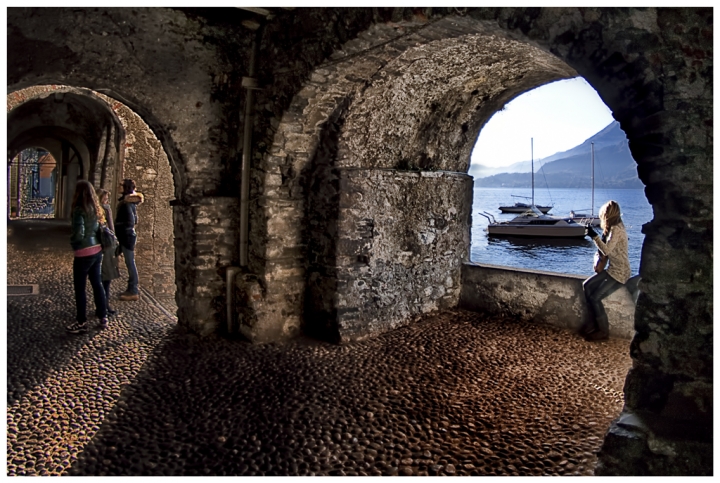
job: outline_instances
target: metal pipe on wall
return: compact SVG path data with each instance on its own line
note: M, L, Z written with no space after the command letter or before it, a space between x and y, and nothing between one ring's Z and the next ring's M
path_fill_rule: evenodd
M239 255L240 267L228 267L226 274L226 291L227 325L228 334L233 332L233 317L235 310L234 295L234 281L236 275L248 266L249 236L249 194L252 134L254 119L254 90L258 89L258 83L256 77L257 63L264 24L253 22L243 22L243 25L256 31L251 52L247 78L243 76L241 85L246 89L246 99L243 126L241 174L240 200ZM269 13L257 12L270 18Z
M240 212L240 229L239 258L241 267L247 267L248 263L249 235L249 193L252 140L252 133L254 121L254 90L258 89L257 79L255 78L258 58L263 29L263 25L258 25L251 53L248 76L242 78L242 86L247 90L245 107L241 173Z
M233 282L236 274L241 270L237 267L228 267L226 274L226 296L227 318L227 329L228 333L232 333L233 329L234 300L234 286Z

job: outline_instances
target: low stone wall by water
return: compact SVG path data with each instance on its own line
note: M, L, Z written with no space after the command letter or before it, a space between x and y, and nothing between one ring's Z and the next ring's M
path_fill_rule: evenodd
M576 330L591 316L583 292L582 283L586 277L533 270L526 270L468 262L463 265L462 274L462 288L459 307L479 312L517 317L523 320ZM635 304L627 288L621 288L609 296L603 301L609 320L611 337L629 339L634 336L634 326Z

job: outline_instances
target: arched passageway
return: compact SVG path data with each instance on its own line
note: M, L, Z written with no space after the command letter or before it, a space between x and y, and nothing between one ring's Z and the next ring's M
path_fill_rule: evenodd
M551 80L581 75L598 91L627 135L654 219L646 225L642 258L643 294L639 300L632 346L633 367L626 382L626 410L652 426L638 426L633 418L608 438L622 438L628 431L646 443L631 456L634 471L652 473L668 465L688 474L690 466L707 467L707 459L685 465L661 450L672 422L688 428L698 446L672 446L678 453L706 455L712 401L712 189L712 69L712 9L704 8L450 8L264 9L10 9L8 13L8 85L11 92L31 85L61 83L105 90L140 114L159 138L173 168L179 324L203 335L221 332L226 325L228 269L239 264L237 231L249 230L249 261L234 285L238 314L230 313L230 326L256 342L282 340L303 332L309 314L319 315L321 333L343 340L366 337L411 321L416 313L452 305L468 245L468 154L478 130L492 113L521 92ZM621 468L622 452L608 453L607 468ZM242 224L235 208L248 202L249 225ZM251 175L241 183L241 154L246 155ZM244 87L256 90L252 107L245 105ZM248 199L238 200L239 185L250 184ZM482 67L472 62L488 46ZM240 116L245 106L256 117ZM57 29L42 28L51 20Z
M456 304L462 262L467 259L469 179L465 176L471 148L482 124L507 101L531 88L556 79L582 75L599 92L626 133L648 201L653 205L653 220L642 227L645 238L640 269L644 288L638 305L632 351L636 364L628 376L627 412L656 411L654 400L679 419L689 421L687 410L708 423L710 415L701 401L710 398L710 314L698 302L712 275L698 260L709 262L712 243L703 227L711 221L711 183L701 175L712 163L706 140L713 117L707 108L711 89L707 17L671 10L637 10L620 20L618 11L600 10L585 11L541 9L527 18L499 15L498 23L484 21L496 15L485 10L428 21L418 16L399 23L376 24L342 47L311 74L277 124L269 152L255 171L258 201L252 224L257 231L250 242L251 274L240 281L241 291L249 295L242 306L240 330L254 341L288 337L304 328L335 340L356 340L409 322L419 313ZM669 290L680 270L689 276L676 294ZM675 388L658 391L650 380L678 381ZM705 49L687 47L682 35L691 34ZM681 323L688 303L697 309L688 325ZM667 250L680 250L674 261L667 264ZM686 194L698 189L707 194L690 200ZM693 135L680 134L685 125L695 126ZM599 32L614 21L614 34ZM698 361L695 367L670 361ZM664 71L667 61L681 70ZM652 430L661 435L667 429L660 425ZM675 26L680 19L695 26ZM667 345L662 349L654 342L663 339ZM672 341L683 339L683 349Z
M628 234L628 250L631 274L638 275L643 241L642 225L652 220L652 208L645 196L644 186L638 177L637 164L630 152L626 135L592 87L581 77L546 84L520 95L490 118L481 131L474 147L469 174L474 176L471 246L470 260L477 263L576 275L590 276L595 246L589 237L522 236L522 228L509 235L490 234L487 227L491 221L508 222L520 215L532 201L550 216L562 218L572 217L581 224L593 220L599 227L598 211L607 200L616 200L622 208L622 218Z
M51 154L41 148L27 148L8 161L7 172L7 211L8 219L23 218L54 218L55 212L54 206L56 189L57 169L57 163Z
M49 154L43 156L62 160L54 172L61 174L50 177L54 196L55 218L68 218L75 182L80 179L87 179L98 188L104 188L112 192L111 207L114 213L119 195L118 187L123 178L134 178L146 201L139 206L138 243L135 258L140 269L140 285L166 306L175 311L174 249L172 215L170 203L175 193L169 163L160 143L142 119L124 104L97 92L66 86L46 85L32 87L11 93L8 97L8 146L10 155L32 144L44 146ZM18 178L14 174L12 161L9 165L10 184ZM47 173L46 169L38 173L38 185Z

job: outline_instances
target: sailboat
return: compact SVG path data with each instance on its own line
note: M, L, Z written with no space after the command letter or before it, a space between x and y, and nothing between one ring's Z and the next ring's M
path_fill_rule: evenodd
M499 206L501 213L524 213L534 207L543 214L547 214L552 208L552 206L543 206L535 205L534 200L534 165L533 154L532 137L531 140L531 174L532 184L531 182L532 197L510 195L515 198L522 198L531 200L531 204L523 202L516 202L512 205Z
M584 225L600 226L600 218L594 215L594 143L591 143L591 204L590 215L581 212L586 210L580 210L580 212L573 210L570 211L570 218L577 223Z
M534 166L531 155L531 163L533 175L533 192L532 205L522 213L509 221L497 221L490 213L484 212L479 214L488 219L487 233L491 236L506 236L548 238L584 238L586 227L568 218L550 216L543 213L534 205ZM532 149L532 138L531 140L531 151Z

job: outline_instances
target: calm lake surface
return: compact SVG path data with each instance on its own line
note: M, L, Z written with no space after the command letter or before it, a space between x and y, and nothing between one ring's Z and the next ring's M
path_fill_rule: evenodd
M512 219L516 214L500 214L499 206L512 204L516 201L527 201L514 198L510 195L531 196L530 189L486 188L474 188L473 200L470 259L474 262L587 276L593 275L592 262L596 247L589 237L582 239L534 239L489 237L486 228L489 221L478 213L486 211L494 216L499 221ZM652 220L653 216L652 208L642 190L629 190L595 189L595 214L606 201L613 199L619 203L629 239L629 256L632 275L638 274L643 240L642 225ZM591 203L591 189L566 189L540 190L536 188L535 203L543 206L554 205L548 215L568 217L570 210L589 212Z

